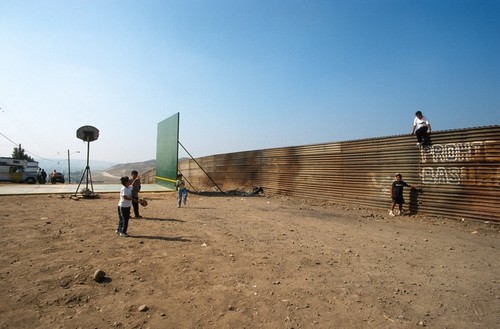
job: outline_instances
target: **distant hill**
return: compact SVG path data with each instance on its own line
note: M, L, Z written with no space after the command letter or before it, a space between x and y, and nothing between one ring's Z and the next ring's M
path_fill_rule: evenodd
M34 159L39 163L39 167L44 169L48 172L52 172L54 169L58 171L66 174L68 167L68 163L67 159ZM90 160L90 167L92 172L100 170L104 170L116 164L116 162L94 160ZM71 170L72 172L85 169L87 164L85 159L75 159L71 158Z
M140 174L156 168L156 160L153 159L148 161L131 163L119 164L115 165L105 170L101 170L107 172L113 175L121 177L122 176L130 176L131 170L137 170Z
M131 176L131 170L137 170L140 175L156 168L156 160L147 160L149 161L120 164L115 165L106 169L95 171L91 169L92 175L92 180L96 182L113 183L119 183L119 178L123 176Z

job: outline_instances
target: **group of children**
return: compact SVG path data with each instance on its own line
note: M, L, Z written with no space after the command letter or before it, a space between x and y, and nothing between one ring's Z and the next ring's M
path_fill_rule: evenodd
M139 199L139 192L141 188L141 182L137 171L131 171L132 180L127 176L121 177L120 179L122 186L120 192L120 199L118 205L118 226L115 232L122 237L128 237L127 230L132 208L133 206L135 218L139 219L143 217L139 214L139 206L143 200ZM177 207L181 207L181 203L186 205L188 194L182 174L178 174L175 185L178 193L178 198Z
M122 185L120 196L120 200L118 204L118 227L116 233L123 237L128 237L127 231L131 210L133 206L135 218L142 218L139 213L139 198L138 194L141 187L140 179L137 171L131 171L132 179L126 176L120 178ZM404 187L409 187L413 189L415 188L402 180L402 175L398 173L395 177L395 181L392 183L391 192L392 205L389 213L392 217L396 215L394 209L397 204L399 210L398 215L404 215L403 206L405 202L403 195L403 191ZM417 146L422 146L426 138L431 132L431 126L429 120L423 115L421 111L417 111L415 115L412 133L416 135L417 139ZM175 185L178 193L177 205L180 209L181 204L186 204L188 194L182 174L178 174Z
M391 197L392 201L391 208L389 215L394 216L396 215L394 209L397 203L399 210L398 214L401 216L404 215L403 206L405 202L403 195L403 191L404 187L410 187L411 189L415 189L415 187L408 184L402 180L402 174L397 173L391 187ZM415 115L412 132L412 134L415 134L417 138L417 143L416 145L420 147L423 146L428 136L431 132L431 125L429 120L423 115L421 111L417 111Z
M131 173L132 179L127 176L121 177L120 179L122 186L120 193L120 199L118 205L118 226L115 232L122 237L128 237L127 230L130 217L131 213L131 207L133 207L134 211L135 218L138 219L142 218L139 212L139 205L140 203L139 194L141 187L141 183L140 178L137 171L133 170Z

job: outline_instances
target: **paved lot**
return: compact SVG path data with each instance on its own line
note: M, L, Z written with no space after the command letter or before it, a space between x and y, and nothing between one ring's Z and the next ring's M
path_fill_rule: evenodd
M38 184L24 184L4 183L0 183L0 195L12 195L35 194L72 194L85 188L86 188L86 184L82 184L78 189L78 184L46 184L42 185ZM114 193L119 192L121 188L121 184L94 184L93 189L94 193ZM141 188L141 192L163 192L172 191L171 189L155 184L142 184ZM89 184L89 190L91 187Z

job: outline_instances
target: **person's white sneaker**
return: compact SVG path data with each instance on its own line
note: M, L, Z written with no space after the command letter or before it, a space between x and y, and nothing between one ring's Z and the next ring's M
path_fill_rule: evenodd
M395 215L392 210L389 212L390 217L391 216L395 216Z

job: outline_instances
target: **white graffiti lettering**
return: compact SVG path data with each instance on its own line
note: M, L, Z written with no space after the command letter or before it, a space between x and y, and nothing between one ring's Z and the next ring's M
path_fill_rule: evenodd
M463 173L463 168L453 167L435 167L437 168L429 167L424 167L421 171L421 179L424 184L460 184L462 179Z
M429 161L436 163L472 161L480 155L485 142L479 141L474 142L439 144L434 144L430 146L427 146L421 149L420 156L421 163L426 163Z

